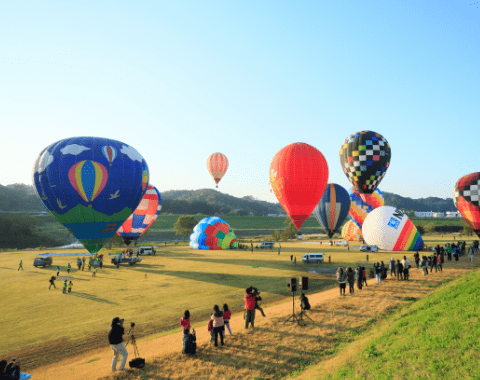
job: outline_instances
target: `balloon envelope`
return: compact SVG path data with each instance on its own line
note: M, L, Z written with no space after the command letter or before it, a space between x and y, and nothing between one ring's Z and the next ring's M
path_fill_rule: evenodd
M359 228L350 220L346 222L342 228L342 236L345 240L350 241L361 241L363 236L362 237L362 232L360 228Z
M227 171L229 164L227 157L221 153L217 152L210 155L207 159L207 168L210 174L214 180L218 188L218 184Z
M329 238L331 238L335 232L342 224L350 209L350 198L348 193L342 186L335 184L328 184L320 201L313 211L313 213L318 222L325 230Z
M326 187L328 179L328 165L322 153L314 147L305 143L293 143L281 149L274 157L270 166L270 181L273 191L279 202L298 230L305 220L309 218L322 197Z
M77 137L61 140L49 146L42 151L34 164L33 173L33 183L38 195L49 212L75 236L90 253L98 252L106 242L108 242L122 224L135 209L144 195L143 182L148 182L148 167L144 159L133 147L115 140L92 137Z
M216 217L208 217L201 220L194 228L193 232L190 237L190 247L194 249L214 250L238 248L238 242L235 234L230 226L223 219Z
M470 226L474 230L478 237L480 237L480 172L475 172L462 177L457 182L454 189L454 203L456 207Z
M159 191L153 186L149 185L145 194L135 210L122 225L116 233L123 239L127 246L133 241L138 240L150 227L157 218L161 209L162 200Z
M349 180L365 200L369 197L362 194L372 194L385 175L386 171L389 166L391 157L391 152L390 147L386 139L381 135L375 132L369 131L362 131L350 135L343 143L340 150L340 161L342 169Z
M404 250L411 251L415 251L421 249L424 244L422 239L416 227L406 215L402 211L390 206L383 206L371 211L367 216L363 225L362 230L363 237L369 245L377 245L379 249L391 251L400 251Z
M376 188L366 202L362 200L361 196L358 192L354 186L348 191L351 202L350 211L349 209L348 215L351 221L356 224L357 227L361 229L365 219L368 213L375 209L379 207L384 206L384 198L382 193L379 188Z

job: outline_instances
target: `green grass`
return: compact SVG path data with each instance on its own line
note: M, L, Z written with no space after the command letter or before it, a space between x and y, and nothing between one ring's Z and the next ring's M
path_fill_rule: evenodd
M424 299L414 303L390 317L379 329L379 333L365 344L363 351L359 352L344 365L333 373L326 373L321 379L468 379L480 379L479 355L480 345L479 305L480 301L480 271L476 270L456 281L444 286Z

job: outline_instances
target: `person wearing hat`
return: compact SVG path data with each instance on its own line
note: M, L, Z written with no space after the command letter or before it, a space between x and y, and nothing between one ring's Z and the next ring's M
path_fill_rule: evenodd
M123 342L124 329L123 325L124 319L120 319L119 317L115 317L112 321L112 324L108 332L108 337L110 346L114 352L111 369L115 372L117 364L119 355L122 355L122 360L119 369L124 371L128 356L128 352Z

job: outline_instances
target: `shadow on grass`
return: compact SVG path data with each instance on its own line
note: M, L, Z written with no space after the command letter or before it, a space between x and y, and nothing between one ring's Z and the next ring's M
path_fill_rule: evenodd
M78 292L73 292L68 294L69 296L73 296L90 300L91 301L109 304L112 305L119 305L115 302L112 302L106 299L100 298L95 296L91 294Z

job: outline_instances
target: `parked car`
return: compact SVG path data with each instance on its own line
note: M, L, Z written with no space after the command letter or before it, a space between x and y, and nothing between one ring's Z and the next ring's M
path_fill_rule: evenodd
M140 247L134 251L134 254L141 255L156 255L156 251L153 246L143 246L145 247Z
M378 247L375 245L362 245L360 249L360 251L365 252L376 252L378 251Z
M271 248L269 249L273 248L275 243L273 242L262 242L259 246L259 248Z
M335 245L338 246L348 246L349 244L349 242L345 240L338 240L340 241L335 241Z
M313 263L311 262L316 263L324 262L325 255L322 253L308 253L310 254L305 254L302 258L302 262L306 263L304 264Z
M51 266L53 261L52 257L48 256L44 257L38 257L34 259L34 267L38 267L40 266L42 267Z

